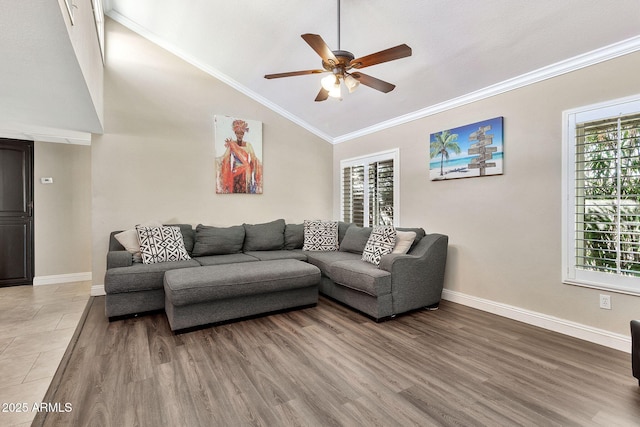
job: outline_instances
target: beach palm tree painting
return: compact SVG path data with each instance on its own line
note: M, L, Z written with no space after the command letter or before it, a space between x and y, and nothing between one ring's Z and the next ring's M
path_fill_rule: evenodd
M442 180L503 174L503 116L435 133L430 135L430 180Z

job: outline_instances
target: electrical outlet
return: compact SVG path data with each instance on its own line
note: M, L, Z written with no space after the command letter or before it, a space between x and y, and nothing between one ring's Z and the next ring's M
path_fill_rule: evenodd
M599 305L601 309L605 309L610 310L611 308L611 302L610 295L608 295L600 294L599 299L600 302Z

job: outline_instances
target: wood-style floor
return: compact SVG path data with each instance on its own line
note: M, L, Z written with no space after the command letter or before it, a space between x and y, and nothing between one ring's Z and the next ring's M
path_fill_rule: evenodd
M459 426L640 426L640 387L632 375L628 354L445 301L437 311L421 311L379 324L322 297L317 307L212 327L174 336L163 313L109 323L104 316L103 296L91 299L86 321L59 384L52 384L47 400L71 405L73 410L37 414L34 425L59 426L404 426L452 425Z

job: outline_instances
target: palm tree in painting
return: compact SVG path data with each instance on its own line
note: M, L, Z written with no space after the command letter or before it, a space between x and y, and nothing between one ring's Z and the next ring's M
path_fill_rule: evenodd
M459 154L461 150L457 142L458 134L451 134L449 130L446 130L434 135L434 140L430 144L430 157L433 158L439 155L441 156L441 167L440 176L443 176L443 164L445 159L449 160L449 151L453 151L455 154Z

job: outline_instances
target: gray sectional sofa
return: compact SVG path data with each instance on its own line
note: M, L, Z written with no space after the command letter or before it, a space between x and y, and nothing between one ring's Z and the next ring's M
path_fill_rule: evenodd
M362 252L372 229L340 222L338 234L339 249L334 251L303 251L304 231L302 224L286 224L284 220L277 220L270 223L229 227L210 227L199 225L195 228L187 224L176 224L182 235L185 248L192 259L152 264L142 264L115 239L116 230L110 236L105 279L106 302L105 311L110 320L124 316L165 309L169 315L178 309L185 313L185 319L174 319L173 330L282 309L313 305L318 292L355 309L378 321L416 309L437 306L441 297L447 253L448 237L441 234L426 234L423 229L397 229L416 232L416 237L407 254L389 254L383 256L378 266L362 260ZM250 278L239 280L252 290L250 296L234 285L237 294L232 298L220 291L202 290L208 286L222 286L227 279L215 279L221 277L249 276L248 270L252 270L250 285L245 284ZM278 292L285 292L286 305L279 304L268 284L261 285L261 270L280 272L288 278L276 280ZM198 291L208 299L216 300L194 311L193 307L180 308L179 304L195 305ZM231 307L224 316L201 314L207 311L225 311L225 307ZM303 270L305 274L304 285L288 277L297 277ZM290 289L281 289L285 281ZM260 309L261 301L265 301L265 307ZM184 286L190 294L185 297ZM258 263L249 268L247 263ZM210 274L212 283L206 283ZM304 297L295 296L304 291ZM235 263L238 267L225 267ZM249 305L243 302L250 297ZM247 305L255 308L247 310Z

